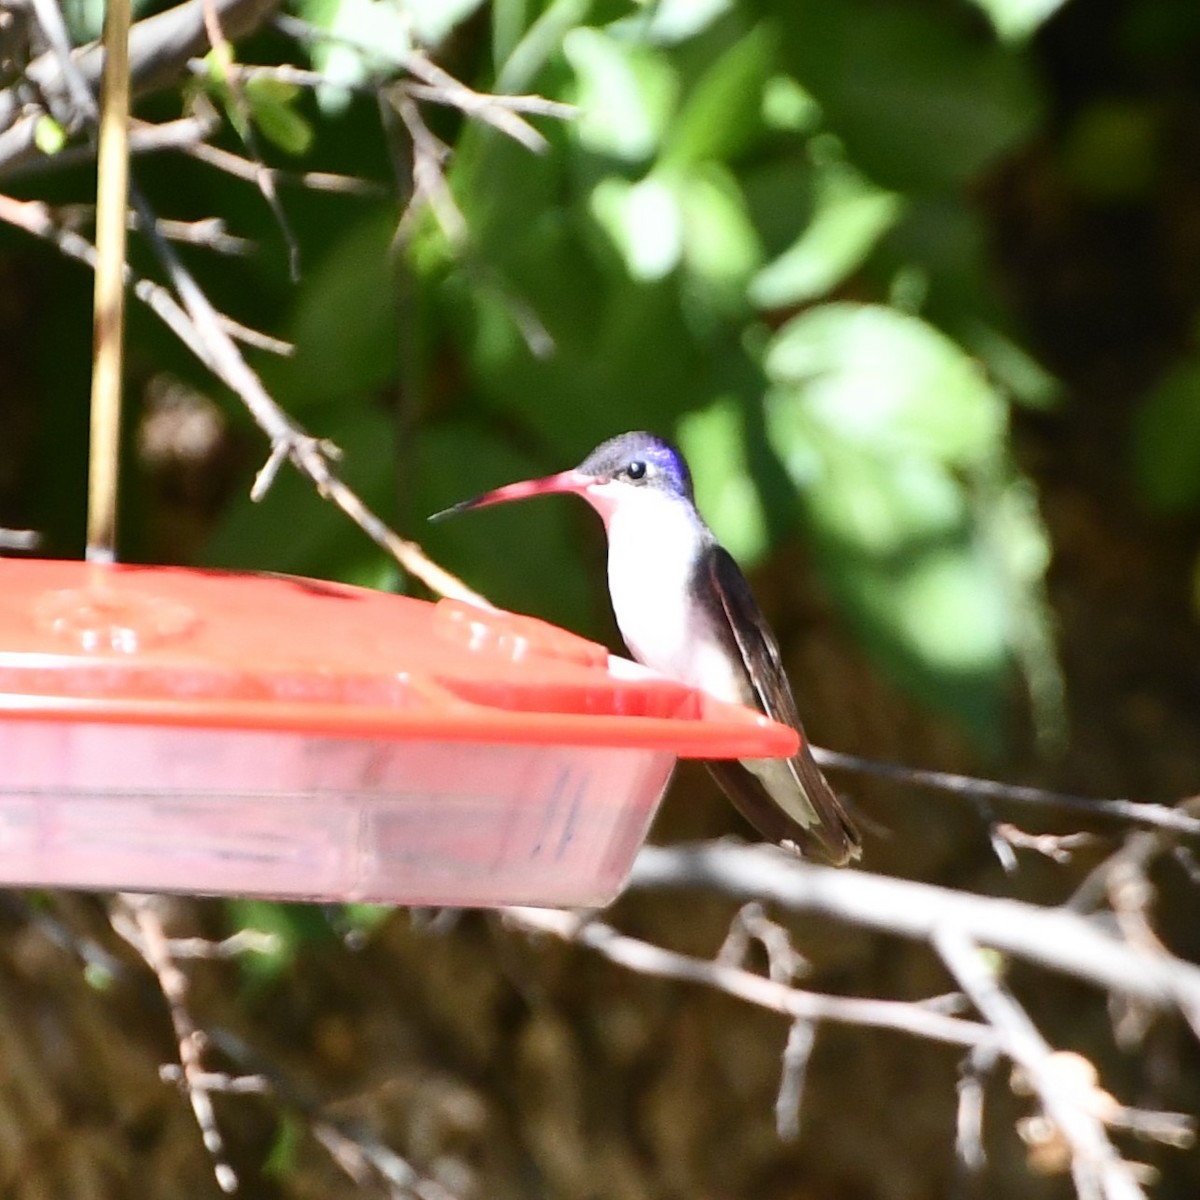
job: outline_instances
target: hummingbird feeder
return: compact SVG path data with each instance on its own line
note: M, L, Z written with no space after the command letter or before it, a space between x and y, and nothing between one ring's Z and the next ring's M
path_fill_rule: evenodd
M796 749L795 731L611 656L603 647L535 619L447 600L436 604L312 579L98 563L9 559L0 561L0 883L462 906L603 904L619 891L678 757L737 758L788 755Z

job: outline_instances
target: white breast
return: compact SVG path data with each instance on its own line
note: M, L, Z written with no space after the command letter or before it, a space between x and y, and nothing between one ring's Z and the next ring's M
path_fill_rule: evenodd
M741 701L745 690L744 673L730 662L703 606L692 600L692 574L697 555L708 533L686 506L650 489L625 492L619 504L604 513L608 534L608 581L616 622L632 655L642 663L670 677L731 701Z

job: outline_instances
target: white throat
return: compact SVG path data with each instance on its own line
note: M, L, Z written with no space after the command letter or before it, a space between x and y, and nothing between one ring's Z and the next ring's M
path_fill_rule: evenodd
M743 673L728 658L704 605L697 602L693 589L695 564L713 537L690 504L653 489L612 483L590 487L584 495L604 519L608 540L608 582L614 614L621 634L634 658L658 672L733 702L744 699Z

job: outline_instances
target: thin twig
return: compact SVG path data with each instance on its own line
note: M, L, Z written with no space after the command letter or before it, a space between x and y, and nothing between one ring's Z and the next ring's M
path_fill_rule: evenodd
M1076 812L1099 818L1111 818L1151 828L1200 836L1200 818L1164 805L1119 799L1101 799L945 772L907 767L813 746L813 754L822 767L847 770L967 797L980 797L1045 808L1054 808Z
M40 537L37 531L0 528L0 550L17 551L27 551L35 549L39 543Z
M269 167L261 167L276 183L350 195L377 197L388 194L389 189L382 183L357 177L327 172L295 172ZM252 182L257 182L259 166L253 162L229 151L211 145L205 142L182 144L179 149L187 155L236 177Z
M1070 1147L1072 1173L1080 1200L1145 1200L1145 1194L1130 1169L1111 1144L1101 1120L1089 1109L1088 1096L1070 1085L1070 1080L1055 1069L1050 1049L1022 1007L988 969L976 945L959 924L955 912L932 932L931 941L953 976L1000 1038L1005 1053L1025 1071L1042 1107Z
M93 96L100 79L103 57L99 43L93 43L64 59L52 48L28 64L22 81L0 91L0 175L33 158L47 158L35 143L37 124L48 112L68 128L79 113L75 105L81 96L77 81L83 80L87 94ZM129 40L130 75L133 95L140 95L175 82L188 59L207 52L208 44L203 17L203 0L188 0L177 6L138 21L132 28ZM214 0L227 36L235 38L254 30L279 0ZM45 104L29 104L31 87Z
M995 835L1014 848L1030 850L1059 864L1071 862L1075 849L1095 844L1099 840L1095 835L1084 832L1061 834L1031 834L1009 823L997 823L994 829Z
M238 1182L236 1174L226 1158L224 1142L216 1121L209 1089L203 1084L208 1075L202 1061L205 1039L192 1017L187 1005L187 978L172 959L167 938L155 908L156 898L147 895L126 894L121 898L130 915L138 936L128 939L154 973L166 1002L175 1035L183 1077L183 1085L211 1161L218 1186L229 1195L237 1190ZM124 936L125 925L121 920L114 920L114 928Z
M987 1162L983 1141L983 1115L986 1077L993 1071L999 1056L997 1045L974 1047L961 1063L957 1091L956 1133L955 1142L957 1159L968 1172L975 1174L983 1170Z
M503 913L506 922L531 933L544 933L591 949L610 961L644 975L706 986L793 1019L887 1029L954 1045L969 1047L993 1041L985 1025L945 1014L922 1003L834 996L797 989L735 966L682 954L618 932L609 925L565 911L508 907Z
M0 220L53 244L65 255L95 269L96 248L80 235L57 224L49 207L39 201L20 201L0 194ZM135 275L126 263L124 274L125 283L143 303L150 307L195 354L203 360L205 352L199 342L194 342L194 329L187 315L167 289L154 282ZM247 327L222 314L218 318L222 327L231 337L284 356L291 354L294 349L289 344Z
M275 220L287 250L290 278L294 282L300 278L300 251L295 235L279 197L274 177L265 164L255 130L253 112L234 68L234 56L232 48L224 32L215 0L203 0L204 23L212 49L211 53L220 77L227 87L231 107L237 115L235 126L256 168L255 181Z
M781 1141L795 1141L800 1135L800 1114L807 1071L816 1039L816 1027L813 1022L802 1019L798 1019L792 1023L782 1057L781 1077L775 1107L776 1130Z

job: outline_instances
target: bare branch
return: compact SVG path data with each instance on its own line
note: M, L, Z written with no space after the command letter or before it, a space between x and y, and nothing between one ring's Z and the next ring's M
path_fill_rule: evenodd
M955 1145L958 1158L967 1171L978 1174L986 1165L986 1154L983 1143L983 1115L986 1078L995 1067L999 1056L997 1046L980 1046L972 1049L961 1064L957 1090L958 1095Z
M256 183L260 169L270 175L275 183L351 195L374 197L385 195L390 191L384 184L358 177L326 172L295 172L259 165L248 159L204 142L196 142L178 146L185 154L236 177Z
M638 856L628 885L632 889L673 890L707 889L741 900L759 899L796 911L817 912L837 920L886 933L930 942L951 911L958 927L975 942L1144 1001L1161 1010L1178 1006L1194 1029L1200 1026L1200 968L1174 957L1150 953L1121 941L1096 923L1068 910L1041 907L1013 900L992 898L856 870L839 870L797 860L770 847L750 847L724 843L703 843L665 848L647 845Z
M781 1079L775 1107L776 1129L781 1141L793 1141L798 1138L800 1130L800 1114L807 1071L816 1039L816 1027L812 1022L802 1019L798 1019L792 1024L782 1057Z
M20 201L0 194L0 220L53 244L64 254L94 269L96 261L96 248L79 234L59 226L48 206L38 201ZM124 273L125 285L131 287L138 298L155 312L197 356L203 359L203 350L198 342L193 343L194 330L186 314L168 290L156 283L134 274L126 263ZM292 354L292 347L286 343L243 325L220 313L217 320L230 337L284 356Z
M21 530L5 528L0 528L0 551L7 550L28 551L36 548L40 539L39 534L33 530Z
M134 155L182 148L202 141L213 133L221 124L215 111L155 124L130 119L129 152ZM10 177L63 168L95 160L96 148L90 144L80 144L67 147L55 154L33 157L13 166L5 172Z
M835 996L800 990L735 966L682 954L618 932L609 925L570 912L525 908L507 908L503 913L506 923L532 933L543 933L590 948L610 961L644 975L703 985L799 1021L833 1023L886 1029L966 1047L993 1043L985 1025L944 1014L924 1003Z
M35 140L37 122L48 112L70 129L88 111L76 108L83 94L70 75L83 80L87 95L94 96L99 82L103 54L97 42L70 54L74 70L68 70L58 52L51 48L28 65L23 81L0 92L0 175L31 158L44 157ZM205 0L190 0L134 24L129 40L131 85L134 95L141 95L176 81L190 58L204 54L209 47L203 12ZM235 38L253 30L277 6L278 0L213 0L227 36ZM28 83L35 87L46 105L41 108L28 104Z
M1100 799L951 773L908 767L812 746L813 754L822 767L847 770L974 799L981 797L1043 808L1053 808L1085 814L1092 817L1115 819L1140 826L1200 836L1200 819L1178 809L1163 805L1119 799Z
M1009 823L998 823L994 829L994 834L1012 847L1030 850L1062 865L1072 860L1074 850L1083 846L1092 845L1099 840L1095 835L1084 832L1061 834L1031 834Z
M187 1008L187 978L172 959L169 943L155 908L156 897L126 893L120 900L128 916L113 912L113 928L133 945L154 973L166 1002L176 1039L185 1090L212 1164L218 1185L228 1194L237 1190L237 1176L226 1158L223 1138L217 1125L209 1090L203 1083L207 1075L202 1062L205 1040ZM137 936L130 934L131 925Z
M1071 1077L1056 1069L1050 1049L1021 1006L987 968L977 946L957 924L957 913L950 913L947 921L932 932L932 942L954 977L1001 1039L1005 1053L1025 1071L1043 1109L1069 1145L1073 1178L1081 1200L1145 1200L1145 1195L1130 1169L1111 1144L1103 1124L1089 1104L1090 1095L1085 1089L1074 1086Z

